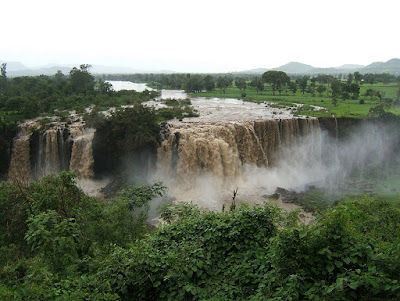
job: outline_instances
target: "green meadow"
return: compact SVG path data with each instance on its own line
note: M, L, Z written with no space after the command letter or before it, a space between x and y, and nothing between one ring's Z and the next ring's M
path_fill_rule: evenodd
M391 99L393 103L397 98L397 93L400 88L399 84L394 83L390 84L377 83L375 84L366 84L360 85L360 95L357 100L349 99L343 100L338 97L336 105L333 104L331 95L328 91L321 94L317 92L313 94L305 92L304 94L299 90L294 94L288 89L283 89L280 95L277 91L273 96L271 86L267 84L264 85L264 91L258 93L254 87L248 86L245 91L247 96L242 97L240 89L234 86L227 88L225 94L220 88L210 92L206 92L192 93L191 95L195 97L207 97L230 98L236 98L259 103L268 102L273 103L273 106L280 107L297 107L294 113L297 115L313 117L339 117L362 118L367 117L371 108L375 107L381 103L378 97L365 96L366 90L371 89L380 92L384 99ZM400 105L392 104L387 110L397 115L400 115Z

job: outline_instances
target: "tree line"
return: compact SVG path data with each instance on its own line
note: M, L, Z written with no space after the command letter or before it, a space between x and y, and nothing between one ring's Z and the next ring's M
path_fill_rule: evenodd
M194 84L195 88L201 87L204 90L210 91L211 83L209 82L214 82L215 86L213 87L217 87L217 82L221 81L225 78L231 79L231 82L242 79L249 83L256 78L260 78L262 75L236 73L206 74L191 74L177 73L167 74L139 73L137 74L105 74L98 77L99 79L108 80L117 80L137 82L144 82L149 83L152 87L162 89L185 89L185 82L187 82L189 77L195 77L193 81L197 80L197 86ZM341 74L335 75L322 74L314 76L307 76L311 82L317 81L321 83L327 83L333 79L336 79L342 81L351 81L359 84L388 83L393 83L400 82L400 76L396 76L388 73L370 73L362 74L358 72L347 74ZM305 75L289 75L292 81L295 81ZM189 83L188 92L192 86Z

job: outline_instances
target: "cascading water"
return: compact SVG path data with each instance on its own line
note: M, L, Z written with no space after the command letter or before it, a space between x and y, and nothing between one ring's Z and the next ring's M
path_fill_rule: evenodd
M275 166L285 151L295 151L294 149L301 141L305 137L311 140L312 149L308 155L310 161L320 160L321 142L318 119L285 119L281 120L271 120L237 123L220 123L184 124L170 126L170 136L163 141L158 151L158 168L163 170L172 175L176 175L180 180L189 181L195 176L205 172L209 172L217 176L231 180L240 175L242 166L246 164L251 164L261 167Z
M32 179L38 179L49 174L57 173L62 170L70 170L77 174L78 179L87 179L93 177L93 161L92 142L94 134L94 130L85 130L83 123L77 122L69 124L58 122L54 122L43 128L36 122L29 121L21 124L18 136L14 140L10 166L9 171L9 177L11 180L28 182Z
M78 127L78 132L71 132L73 141L71 156L70 167L70 171L76 173L78 179L89 179L94 176L93 167L94 163L93 154L92 143L95 133L94 129L84 129L84 131L82 127Z
M29 183L30 179L30 174L31 170L30 165L30 139L31 133L23 133L21 132L18 137L14 140L10 165L8 174L10 181L16 181L24 183Z
M297 164L301 161L304 166L313 166L321 162L321 134L318 119L300 119L292 118L288 119L260 120L239 122L217 123L173 123L169 125L169 135L162 143L158 151L158 177L165 181L170 188L172 194L183 196L187 201L197 197L190 194L194 189L199 190L200 198L206 199L206 190L214 189L216 194L221 193L223 189L231 190L239 185L250 186L242 181L247 181L251 173L257 174L262 170L275 170L281 162L281 159L290 160ZM296 185L305 184L309 179L302 180L299 175L291 184ZM217 201L212 206L218 207ZM307 150L303 146L307 144ZM214 195L208 199L214 199Z

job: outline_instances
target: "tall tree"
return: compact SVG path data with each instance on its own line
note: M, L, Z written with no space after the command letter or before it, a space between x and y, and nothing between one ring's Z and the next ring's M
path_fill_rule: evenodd
M95 82L94 77L90 74L89 70L92 66L87 64L82 64L78 70L75 66L70 72L70 84L73 92L78 93L82 93L86 95L92 93L94 90Z
M6 68L7 64L6 63L2 63L0 69L0 94L1 96L4 92L6 88L7 82L6 72Z
M320 95L321 97L323 93L327 90L326 86L322 85L320 85L317 87L317 91Z
M296 82L299 86L301 91L302 91L302 94L304 94L306 89L309 78L309 76L302 76L302 77L296 80Z
M65 80L65 75L61 72L63 71L59 70L55 73L54 78L57 83L61 82Z
M373 84L377 81L376 80L375 74L371 73L366 73L368 74L364 74L364 80L368 83L372 85Z
M105 81L101 79L98 81L97 88L99 92L100 90L100 93L105 94L111 95L113 91L113 85L109 82Z
M3 78L6 78L6 69L7 63L3 63L0 68L1 72L0 76Z
M342 86L340 81L336 79L337 80L332 81L331 86L332 98L335 99L336 99L336 97L340 94L342 90Z
M297 91L297 83L294 81L290 81L289 85L289 89L292 91L293 95L295 95Z
M225 76L223 77L219 77L217 80L217 87L221 89L225 95L226 92L226 88L232 85L232 78L228 77L229 76Z
M254 87L255 89L256 87L257 95L264 90L264 84L261 79L260 80L257 76L253 78L250 84L250 86Z
M355 73L354 71L354 80L356 84L357 82L357 84L361 82L362 76L360 72L356 71Z
M246 81L242 78L240 78L235 81L235 83L236 87L240 89L242 97L245 97L246 96L246 92L245 91L247 86Z
M197 92L201 92L201 89L202 91L204 87L204 83L203 80L201 76L196 74L197 75L192 75L188 74L185 80L184 85L184 90L189 93L192 92L196 93Z
M275 91L277 90L281 90L282 86L283 86L290 83L290 78L285 72L281 71L279 71L269 70L262 75L262 78L263 82L269 83L271 86L273 91L273 95L275 95Z
M351 73L350 73L347 78L347 83L350 84L353 82L354 78L353 74Z
M206 91L210 91L214 90L215 86L215 82L213 77L210 75L206 75L203 80L204 84L204 89L205 87Z

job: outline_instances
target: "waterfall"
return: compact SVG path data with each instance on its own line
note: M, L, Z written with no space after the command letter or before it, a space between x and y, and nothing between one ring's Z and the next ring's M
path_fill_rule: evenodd
M221 181L233 181L242 174L243 166L252 165L259 167L275 167L283 157L299 157L298 147L307 143L307 151L300 160L305 160L311 164L321 159L321 139L318 119L282 119L280 120L264 120L251 122L221 123L205 123L175 124L169 127L170 135L162 143L158 151L158 169L165 174L176 178L179 183L190 185L198 175L211 174Z
M83 130L79 129L79 135L75 136L76 133L73 134L73 145L71 154L70 169L72 172L76 173L78 179L89 179L94 176L93 169L94 160L93 157L92 143L94 136L95 131L93 129Z
M223 187L229 190L239 182L248 179L249 172L252 176L262 170L275 171L284 162L300 162L305 166L312 166L321 158L321 139L318 119L292 119L275 119L235 122L217 122L169 123L161 131L163 140L157 152L157 165L156 176L165 182L168 187L185 187L189 189L195 187L201 191L215 186L215 194L219 194L219 188ZM71 123L53 122L44 126L25 123L20 126L19 135L14 139L9 175L10 179L20 179L24 181L34 180L62 170L69 170L75 173L82 188L93 184L94 172L93 146L94 129L85 129L82 122ZM301 173L292 183L298 184ZM243 182L240 187L251 187ZM301 184L307 180L303 177ZM286 173L283 177L290 178ZM269 181L272 186L271 177Z
M93 161L92 142L94 134L94 130L85 130L83 123L77 122L69 124L55 121L42 127L38 122L28 121L19 126L19 135L14 139L8 178L28 182L32 179L38 179L44 176L60 172L62 170L70 170L77 174L78 179L87 179L93 177Z
M11 181L25 184L29 183L30 177L30 150L29 146L31 133L21 133L14 141L12 150L12 154L8 176Z

